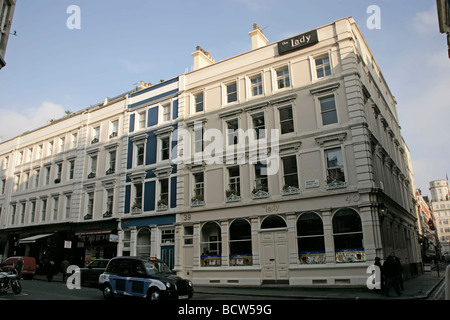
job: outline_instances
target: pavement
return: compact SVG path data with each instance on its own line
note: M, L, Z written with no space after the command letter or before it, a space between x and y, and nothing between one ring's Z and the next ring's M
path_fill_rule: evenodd
M440 286L445 280L445 266L441 266L438 273L437 268L433 268L431 272L427 272L414 278L404 281L404 289L399 297L392 287L390 291L390 296L388 297L365 287L310 287L281 285L241 286L200 286L198 285L194 287L196 293L236 295L242 296L248 295L250 299L259 297L264 298L273 297L289 299L334 300L405 300L426 299L431 298L432 292Z
M432 293L445 281L445 265L440 265L439 273L436 267L432 268L430 272L425 272L421 275L404 281L404 289L399 297L392 287L389 297L382 295L375 290L371 290L365 287L339 287L335 286L331 287L313 287L282 285L240 286L220 286L198 285L194 287L196 293L224 295L249 296L249 299L254 299L259 297L264 298L276 297L282 299L300 299L323 300L418 300L429 299ZM34 280L40 280L47 281L46 275L35 275ZM59 273L54 276L53 281L62 281L62 274Z

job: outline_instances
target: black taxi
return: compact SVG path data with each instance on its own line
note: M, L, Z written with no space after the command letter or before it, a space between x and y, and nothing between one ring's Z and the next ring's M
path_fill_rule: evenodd
M151 300L170 299L190 299L193 295L194 291L192 281L183 279L173 274L169 267L161 260L157 259L146 259L135 257L117 257L110 260L106 268L105 272L100 275L99 280L99 289L103 292L103 296L107 299L111 299L116 295L120 295L133 296L147 298Z

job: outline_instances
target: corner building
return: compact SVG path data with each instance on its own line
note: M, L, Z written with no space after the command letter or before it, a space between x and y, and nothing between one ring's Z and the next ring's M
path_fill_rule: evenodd
M175 268L180 275L192 279L196 284L257 285L264 283L288 283L292 285L365 285L368 276L365 272L377 256L384 260L392 251L402 260L405 277L411 277L420 272L420 254L418 244L414 198L414 184L408 149L401 135L395 99L391 93L358 26L352 18L346 18L308 32L270 44L257 24L249 33L253 50L217 63L201 46L193 53L194 63L193 70L180 76L180 93L179 112L186 135L179 139L178 151L183 160L178 166L178 177L182 192L177 195L177 217L175 227ZM279 165L276 173L265 171L272 164L264 160L263 153Z

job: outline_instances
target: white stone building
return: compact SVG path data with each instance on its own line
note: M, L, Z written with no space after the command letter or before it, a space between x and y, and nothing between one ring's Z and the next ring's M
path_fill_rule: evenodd
M433 212L436 222L436 228L438 233L439 239L441 246L441 253L450 253L450 195L448 181L446 180L436 180L430 182L430 190L432 201L432 206Z
M275 43L270 44L256 23L251 33L252 50L216 63L210 53L198 47L194 54L194 70L180 76L179 114L184 117L184 128L188 133L179 140L180 172L177 210L175 269L183 276L190 278L197 284L256 285L263 283L288 283L294 285L365 285L368 276L365 272L377 256L383 259L393 251L402 260L406 277L417 274L420 263L414 199L414 185L408 149L401 135L395 100L358 26L350 17ZM279 167L275 175L265 172L272 164ZM265 151L273 162L265 163L263 155Z

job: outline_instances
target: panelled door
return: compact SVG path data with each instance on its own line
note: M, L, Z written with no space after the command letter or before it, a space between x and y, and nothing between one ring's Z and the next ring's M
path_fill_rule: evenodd
M289 278L289 273L288 269L289 265L288 255L287 234L287 230L282 230L278 231L262 231L261 234L262 260L262 272L263 282L270 283L287 283Z

